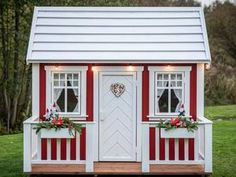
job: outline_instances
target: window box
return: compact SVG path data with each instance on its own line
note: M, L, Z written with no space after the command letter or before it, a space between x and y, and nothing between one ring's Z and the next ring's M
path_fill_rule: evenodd
M57 129L54 128L50 129L46 129L44 128L40 130L40 134L41 138L74 138L75 132L73 129L71 134L70 132L69 134L69 129L67 128L63 128L55 130Z
M188 131L187 128L178 128L169 130L165 130L165 128L161 128L161 138L194 138L195 136L195 132Z

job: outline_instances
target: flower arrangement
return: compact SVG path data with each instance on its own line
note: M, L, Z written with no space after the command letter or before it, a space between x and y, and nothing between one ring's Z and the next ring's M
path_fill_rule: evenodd
M194 121L192 118L185 116L185 112L184 107L182 104L181 106L178 117L174 118L172 118L169 120L160 120L160 121L157 125L157 127L161 128L165 128L165 130L169 130L179 128L188 128L186 129L190 132L193 132L198 129L198 122Z
M35 128L37 133L42 129L44 128L49 130L50 129L55 129L56 131L61 129L62 128L68 128L69 132L69 134L74 136L73 134L73 130L76 132L81 133L82 124L77 124L72 121L68 118L64 117L59 117L59 115L57 112L55 104L55 102L52 107L52 108L46 110L46 114L44 115L45 119L45 121L38 122Z

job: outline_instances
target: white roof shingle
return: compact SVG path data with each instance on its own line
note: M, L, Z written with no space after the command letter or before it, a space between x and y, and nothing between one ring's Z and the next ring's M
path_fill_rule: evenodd
M30 37L27 56L27 63L34 63L59 62L63 63L94 62L124 62L128 63L136 62L149 63L168 62L185 63L210 62L210 54L204 17L202 8L198 7L35 7Z

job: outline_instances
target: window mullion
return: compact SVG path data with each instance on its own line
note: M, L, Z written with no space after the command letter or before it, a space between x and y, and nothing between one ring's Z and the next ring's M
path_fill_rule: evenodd
M170 74L168 74L168 113L171 113L171 90L170 87L171 89L170 80Z
M65 107L65 112L67 112L67 73L65 73L65 105L64 103Z

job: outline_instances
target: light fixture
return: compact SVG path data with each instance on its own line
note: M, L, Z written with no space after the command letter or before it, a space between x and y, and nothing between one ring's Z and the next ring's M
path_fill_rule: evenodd
M208 62L205 66L206 70L209 70L211 66L210 62L209 64Z
M168 63L167 68L168 71L169 69L170 71L171 67Z
M95 64L92 64L92 71L96 71L96 67Z
M133 68L132 64L129 64L128 69L129 71L133 71Z
M58 70L59 68L59 66L57 64L55 67L55 70Z

